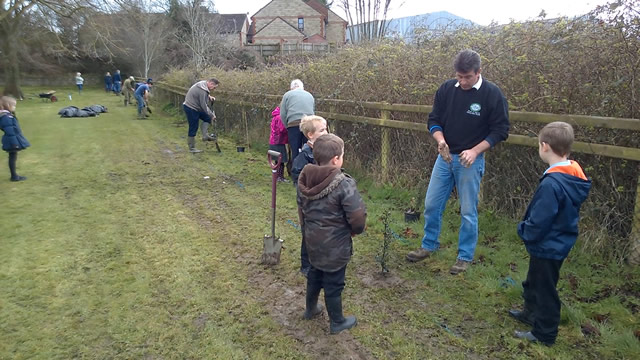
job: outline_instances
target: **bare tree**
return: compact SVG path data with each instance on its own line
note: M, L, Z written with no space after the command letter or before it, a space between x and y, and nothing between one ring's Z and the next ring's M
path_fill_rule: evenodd
M199 75L207 63L214 60L215 55L215 50L222 51L225 46L225 42L221 35L221 30L224 24L222 17L215 13L214 3L210 0L181 0L181 18L186 24L186 30L176 36L188 47L191 53L191 61L196 71L196 75Z
M387 16L391 0L338 0L338 6L344 10L348 18L349 24L351 25L349 29L351 41L355 43L368 40L383 39L388 29Z
M140 76L148 77L151 69L160 58L168 38L172 37L175 32L174 27L170 26L170 20L160 2L155 0L113 0L103 3L103 8L87 17L85 28L79 33L81 52L96 58L128 65L136 70Z
M87 8L93 0L0 0L0 35L2 51L1 59L3 66L5 77L5 83L4 94L12 95L18 98L23 98L23 93L20 86L20 69L19 48L21 40L18 35L26 17L36 10L41 9L50 11L58 16L67 17L71 16L80 10Z
M172 37L175 33L175 29L169 25L170 21L161 7L161 3L153 0L113 0L119 8L119 26L125 30L124 43L122 47L132 59L139 59L135 67L139 69L140 75L148 78L151 67L160 57L168 38Z

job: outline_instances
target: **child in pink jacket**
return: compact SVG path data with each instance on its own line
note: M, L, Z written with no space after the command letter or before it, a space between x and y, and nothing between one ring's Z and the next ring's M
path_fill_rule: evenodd
M280 107L277 107L273 110L272 115L270 141L269 149L276 151L282 154L282 161L280 166L277 171L278 178L277 181L282 182L288 181L284 177L284 167L288 160L286 145L288 142L287 130L281 120L280 113ZM273 159L273 161L277 161L277 159Z

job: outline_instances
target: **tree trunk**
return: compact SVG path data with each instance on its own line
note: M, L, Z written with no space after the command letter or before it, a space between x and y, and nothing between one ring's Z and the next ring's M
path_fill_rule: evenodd
M10 30L8 35L5 32L6 28L4 23L0 34L4 40L2 42L2 46L4 54L3 58L2 58L5 75L5 87L3 93L5 95L11 95L21 100L23 99L23 93L20 86L20 69L18 55L18 40L16 39L15 34L11 34Z

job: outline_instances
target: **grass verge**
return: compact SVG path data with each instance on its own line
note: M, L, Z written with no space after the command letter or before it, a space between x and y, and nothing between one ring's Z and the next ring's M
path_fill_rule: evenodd
M403 259L406 252L420 245L422 223L404 224L400 213L407 199L414 195L407 191L378 186L357 175L369 214L367 232L354 239L355 255L348 269L344 303L346 312L358 316L359 326L349 332L329 337L327 316L307 322L300 319L304 304L304 278L298 274L300 240L293 186L279 183L276 230L285 241L281 264L270 269L259 265L263 235L270 232L270 172L266 163L266 147L256 146L246 153L235 153L234 142L221 138L222 154L216 153L212 144L197 143L206 152L194 155L186 151L186 127L177 118L155 112L149 120L135 120L135 108L121 106L122 98L91 89L59 103L42 102L36 96L19 103L17 112L24 133L34 146L18 155L18 171L29 179L18 184L0 180L4 201L0 213L3 250L0 255L0 358L134 358L157 359L181 358L226 359L376 358L420 359L425 358L640 358L638 310L640 306L640 270L608 264L574 250L563 266L559 288L564 306L558 341L553 348L523 343L510 335L521 326L506 316L507 309L520 305L521 282L527 274L528 257L515 232L515 224L484 208L480 216L480 239L474 264L464 276L450 276L447 270L455 259L459 219L453 199L444 216L441 251L426 263L410 264ZM382 249L382 214L390 210L395 241L390 246L389 273L383 276L376 258ZM95 118L59 119L55 112L65 105L87 106L97 103L106 105L110 112ZM25 92L37 94L37 88Z

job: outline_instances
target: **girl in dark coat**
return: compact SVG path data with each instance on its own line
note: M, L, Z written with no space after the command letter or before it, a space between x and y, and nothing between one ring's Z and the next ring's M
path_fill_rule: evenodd
M16 108L16 99L6 96L0 97L0 128L4 133L2 140L2 150L9 152L9 166L11 174L10 181L19 181L26 180L26 177L20 176L16 173L16 164L18 151L23 150L31 145L23 135L18 123L17 119L13 114Z

